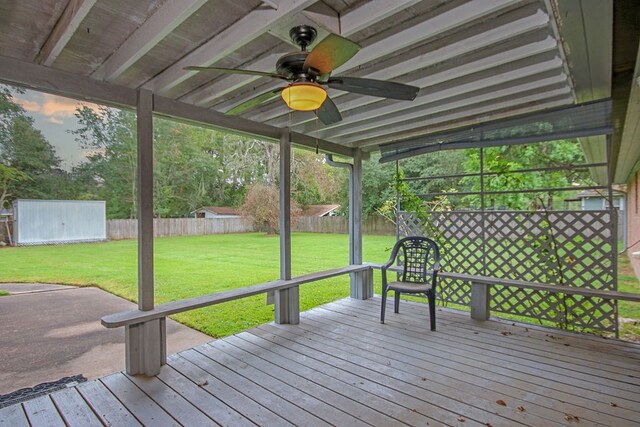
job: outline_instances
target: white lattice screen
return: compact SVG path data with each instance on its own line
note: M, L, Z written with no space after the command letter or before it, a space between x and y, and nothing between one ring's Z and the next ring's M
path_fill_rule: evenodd
M431 212L425 224L412 212L400 212L398 220L400 237L419 235L431 237L439 243L443 257L442 270L468 274L606 290L617 290L616 215L608 211L462 211ZM617 333L617 304L614 300L536 291L511 287L493 286L492 291L491 310L531 318L534 322L545 321L564 328L578 330L586 329ZM443 303L470 304L470 283L442 278L438 297Z

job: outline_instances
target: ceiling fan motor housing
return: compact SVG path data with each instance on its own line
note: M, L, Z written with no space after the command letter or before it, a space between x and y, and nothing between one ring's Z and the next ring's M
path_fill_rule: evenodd
M309 46L315 39L317 35L316 29L310 26L306 25L302 25L291 28L289 32L290 37L294 43L300 46L303 52L306 51L307 46Z
M279 58L276 64L276 72L281 75L286 77L294 81L312 81L309 75L308 70L304 70L303 66L306 58L308 56L308 52L296 52L292 53L286 54Z

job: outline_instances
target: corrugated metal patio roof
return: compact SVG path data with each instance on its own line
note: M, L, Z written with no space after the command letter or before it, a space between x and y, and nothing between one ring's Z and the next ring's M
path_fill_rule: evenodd
M132 105L129 89L148 88L155 93L158 113L274 138L278 129L291 126L294 142L311 146L318 137L324 150L348 155L353 147L373 151L381 144L496 119L611 96L613 5L608 1L599 2L539 0L402 0L394 1L332 0L208 0L161 1L91 0L13 0L0 3L0 80L101 102ZM274 72L277 59L284 53L298 50L289 37L289 28L304 23L318 28L317 41L334 32L362 45L362 49L332 75L374 78L419 86L420 90L415 101L397 101L328 89L344 120L328 126L316 122L313 112L290 112L280 98L235 117L218 116L256 95L283 85L265 77L186 71L183 67L212 65ZM590 151L586 144L588 156L595 158L603 153Z

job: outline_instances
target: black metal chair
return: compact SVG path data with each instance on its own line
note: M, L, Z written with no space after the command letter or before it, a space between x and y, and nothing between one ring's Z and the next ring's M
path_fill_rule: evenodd
M406 237L396 242L388 262L382 266L382 290L381 323L384 323L387 294L389 290L395 291L394 312L399 313L400 294L422 294L426 296L428 301L430 317L430 325L432 331L436 329L435 307L436 283L440 259L440 254L437 244L431 239L424 237ZM387 271L395 262L397 257L399 261L399 266L403 267L402 273L398 273L398 281L387 282Z

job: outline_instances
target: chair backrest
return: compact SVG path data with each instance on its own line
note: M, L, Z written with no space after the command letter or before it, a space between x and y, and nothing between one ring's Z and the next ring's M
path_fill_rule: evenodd
M393 253L397 253L397 261L398 265L403 267L403 271L400 275L399 279L404 282L419 283L427 282L431 280L432 275L427 273L429 270L433 271L439 269L440 256L437 244L429 238L416 236L403 238L396 243Z

